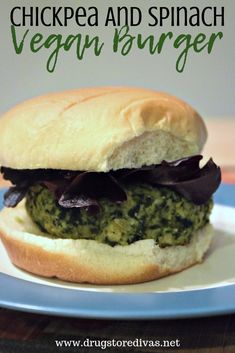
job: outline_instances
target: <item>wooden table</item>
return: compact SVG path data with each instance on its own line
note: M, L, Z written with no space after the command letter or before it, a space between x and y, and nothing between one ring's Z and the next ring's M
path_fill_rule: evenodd
M72 319L47 316L18 312L4 309L0 309L0 353L5 352L12 352L16 353L25 352L38 352L42 353L59 352L101 352L101 348L67 348L65 349L56 347L55 343L55 339L69 340L83 340L88 338L96 340L135 340L136 338L148 340L179 340L180 344L180 348L118 348L108 348L102 351L113 352L170 352L193 353L235 353L235 315L230 315L197 319L139 321L105 320ZM207 124L209 129L210 135L209 142L204 153L206 157L213 156L216 161L223 167L223 180L226 182L235 183L235 160L234 156L235 148L235 120L223 119L225 120L208 120Z
M103 340L124 340L140 338L147 340L179 340L181 347L161 350L154 348L147 350L143 347L136 350L116 349L115 348L103 350L109 352L128 352L132 351L141 352L150 352L211 353L235 353L235 315L231 315L209 318L166 321L127 321L72 319L46 316L24 313L19 313L8 310L0 310L0 352L12 352L16 353L23 352L41 353L58 352L102 352L101 348L97 350L89 348L82 350L64 350L55 347L54 339L73 340L82 340L87 338Z

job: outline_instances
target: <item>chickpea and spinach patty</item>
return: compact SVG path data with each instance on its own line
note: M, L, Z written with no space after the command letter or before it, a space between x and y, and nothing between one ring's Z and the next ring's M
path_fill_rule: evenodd
M120 203L116 203L106 199L99 200L100 206L100 212L92 216L85 208L77 208L67 209L60 206L52 193L46 187L39 184L31 187L28 191L26 199L26 208L29 215L38 226L42 230L57 238L84 239L91 239L114 246L115 245L127 245L142 239L153 239L162 247L176 245L183 245L188 244L193 233L201 228L209 221L209 217L213 204L212 199L202 205L198 206L188 201L182 196L166 187L154 187L148 184L137 183L125 185L125 190L127 194L127 201Z

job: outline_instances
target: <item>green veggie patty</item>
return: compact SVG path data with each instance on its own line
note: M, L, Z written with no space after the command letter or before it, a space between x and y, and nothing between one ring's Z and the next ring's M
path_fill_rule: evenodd
M45 187L40 185L36 185L30 188L27 194L26 201L26 209L33 220L39 227L42 230L57 238L87 239L91 239L114 246L115 244L126 245L141 239L153 239L162 247L174 245L183 245L188 243L192 234L197 230L201 228L209 221L209 217L213 202L211 200L202 206L198 206L188 201L183 197L177 193L165 187L155 187L145 184L133 184L124 186L127 194L127 201L120 204L104 199L100 200L101 211L97 215L92 215L84 209L79 208L67 209L59 206L52 193Z

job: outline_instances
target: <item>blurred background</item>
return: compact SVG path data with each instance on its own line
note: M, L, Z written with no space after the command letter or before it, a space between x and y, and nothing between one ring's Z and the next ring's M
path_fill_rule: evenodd
M234 164L235 116L235 23L234 19L235 11L235 0L208 0L204 1L196 0L149 0L145 3L141 0L79 0L70 0L65 2L61 0L41 0L39 4L32 0L8 0L1 3L0 19L1 27L0 46L0 67L1 91L0 114L15 104L30 97L52 91L88 86L109 85L124 85L141 86L165 91L180 97L196 108L206 120L210 134L208 146L205 153L209 155L216 151L217 159L227 166ZM208 55L206 51L197 54L190 51L184 73L178 73L175 68L176 60L181 50L173 49L170 40L160 55L149 55L146 50L133 49L127 57L112 53L112 40L114 32L114 28L103 25L108 6L137 6L141 8L143 14L147 13L147 8L151 6L197 6L201 8L207 6L225 6L225 27L188 27L172 28L168 25L161 27L148 27L145 17L140 26L131 28L130 32L134 34L141 33L145 36L153 33L157 39L162 32L173 31L175 35L182 33L190 33L193 37L201 31L209 36L213 32L223 31L224 35L223 39L215 43L212 53ZM66 28L60 27L53 28L31 27L21 55L16 55L12 42L10 27L10 11L15 6L64 6L83 7L96 6L99 10L99 27L76 27L73 22ZM43 33L46 39L50 33L61 33L65 37L69 34L75 34L80 33L92 35L99 35L105 43L103 53L96 58L91 50L86 51L83 61L77 60L74 46L67 52L60 52L56 69L53 73L47 73L46 68L46 62L52 50L43 49L34 55L29 48L29 39L37 32ZM21 28L16 31L19 41L27 28Z

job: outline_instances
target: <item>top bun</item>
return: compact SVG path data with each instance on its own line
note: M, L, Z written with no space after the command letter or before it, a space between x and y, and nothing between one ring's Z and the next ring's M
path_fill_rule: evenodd
M81 89L49 94L29 100L18 105L3 115L0 120L0 165L17 169L30 169L45 168L94 171L106 171L124 168L136 168L145 165L157 164L164 160L169 161L200 153L207 136L206 128L200 116L188 105L182 101L167 94L145 89L125 87L98 87Z

